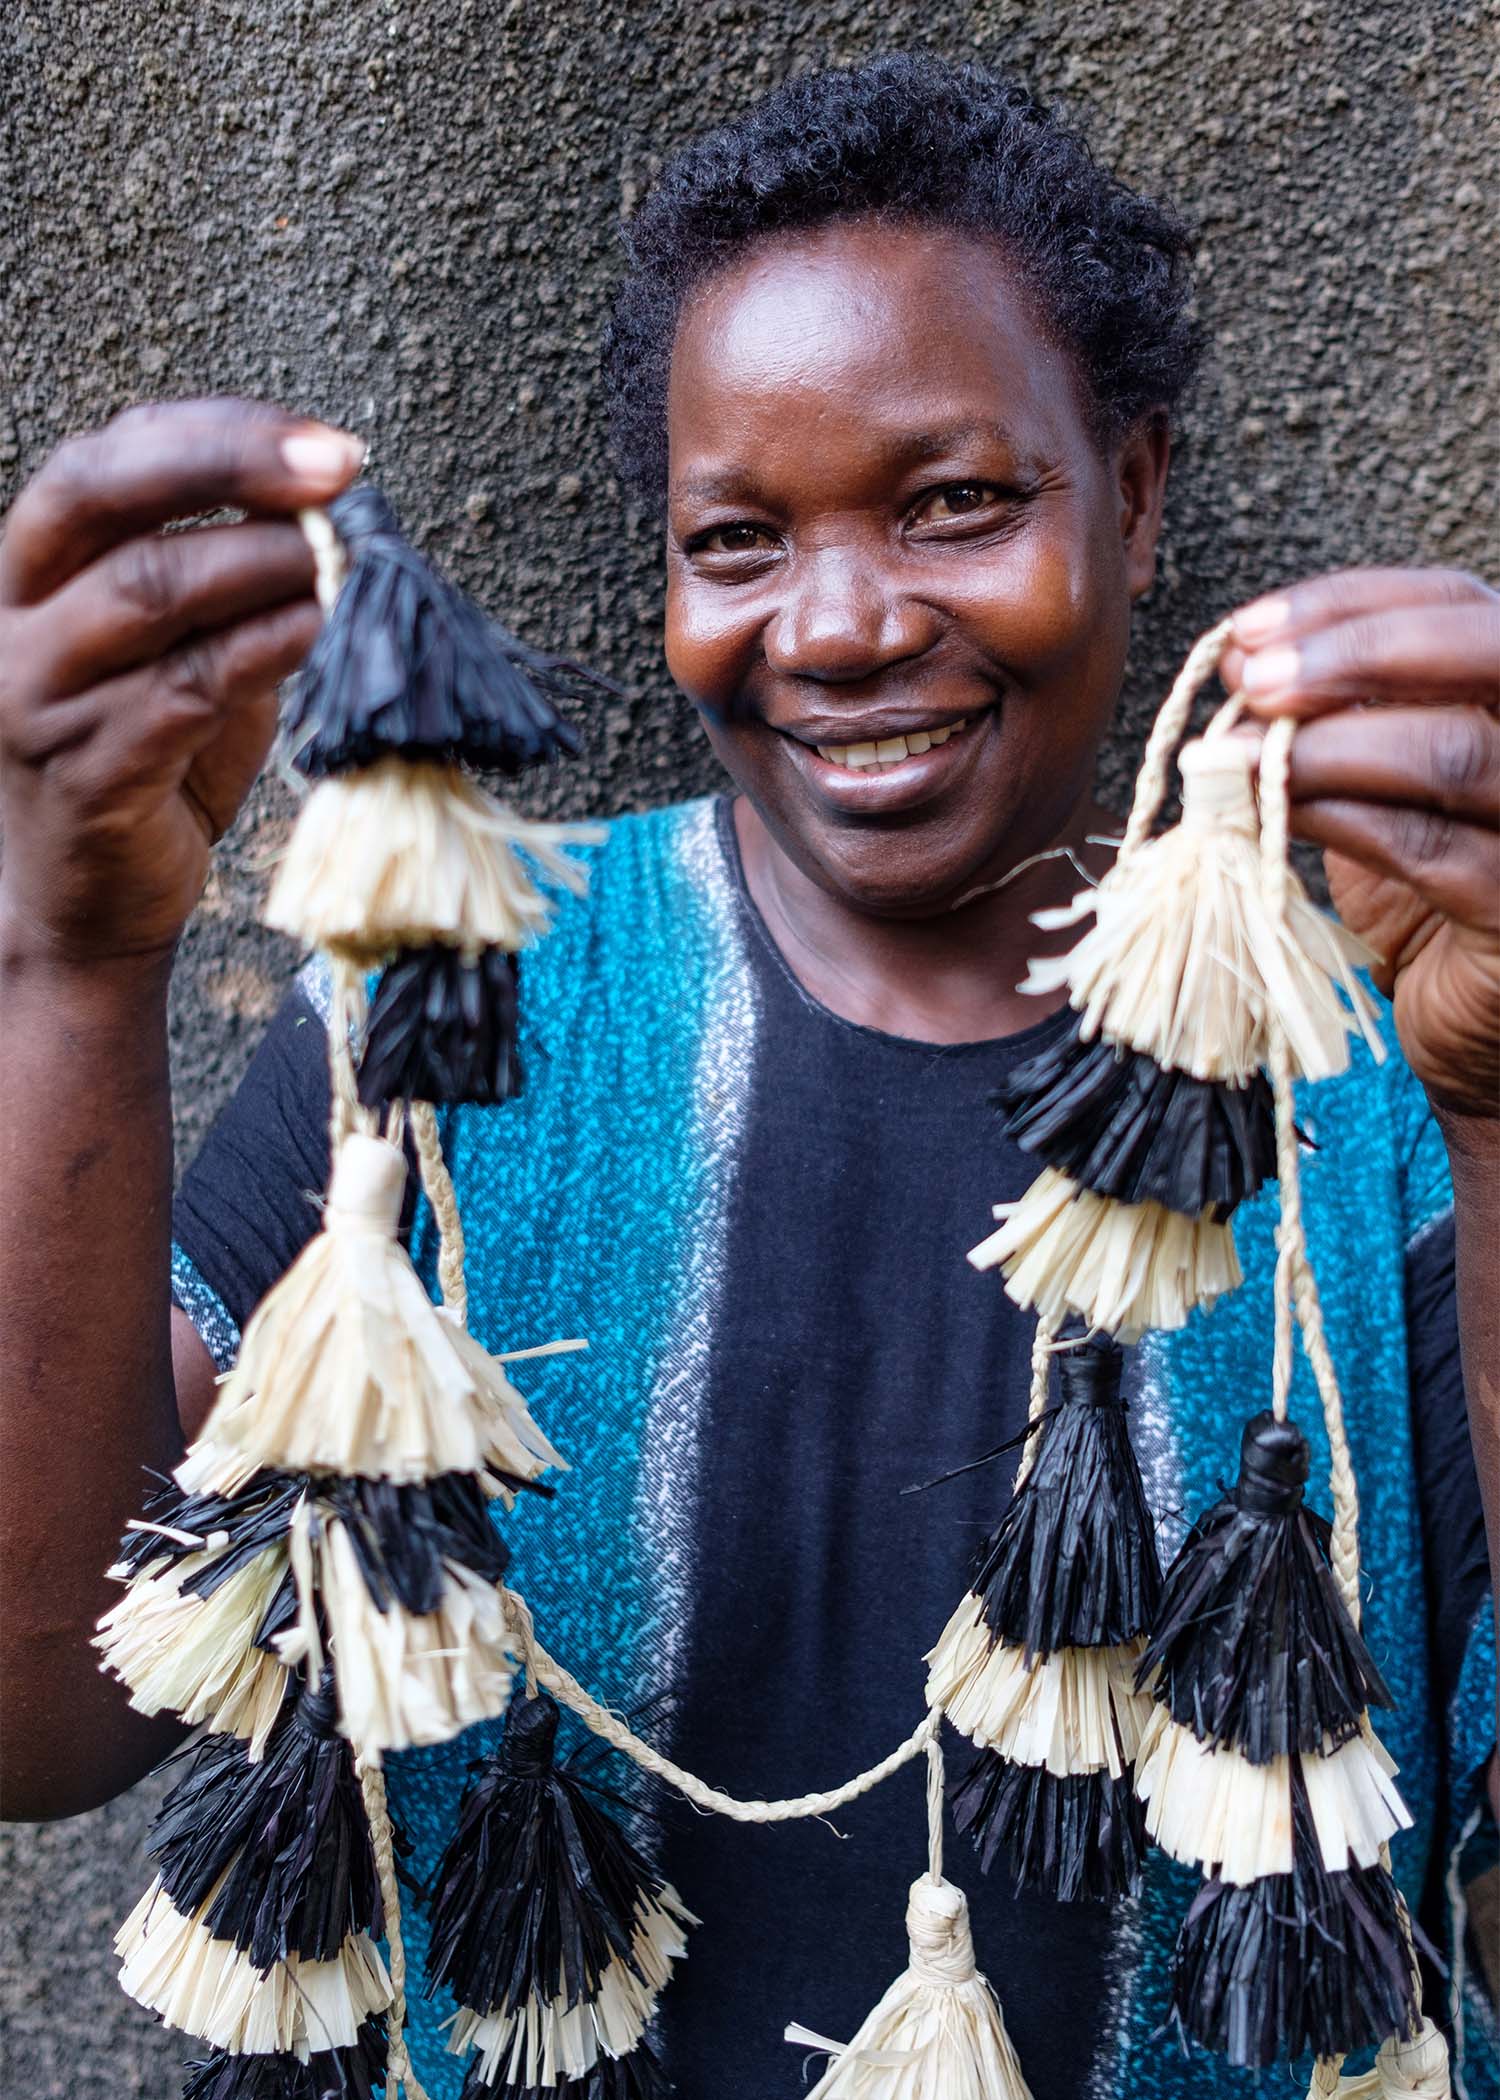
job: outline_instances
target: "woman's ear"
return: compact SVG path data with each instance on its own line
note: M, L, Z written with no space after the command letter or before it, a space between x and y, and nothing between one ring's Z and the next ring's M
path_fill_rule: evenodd
M1137 424L1118 447L1115 464L1120 504L1120 525L1128 587L1132 600L1143 596L1154 584L1156 548L1160 532L1171 447L1170 429L1164 413L1154 412Z

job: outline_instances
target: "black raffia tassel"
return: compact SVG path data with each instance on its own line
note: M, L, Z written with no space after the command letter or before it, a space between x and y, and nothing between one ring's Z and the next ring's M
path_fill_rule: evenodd
M449 1987L460 2004L449 2047L458 2053L477 2048L464 2093L513 2100L572 2100L656 2100L655 2067L647 2056L627 2073L606 2065L640 2056L642 2037L693 1920L676 1895L570 1775L553 1763L559 1710L544 1693L511 1703L499 1752L483 1764L460 1809L459 1826L438 1871L433 1898L428 1991Z
M1017 1144L1094 1194L1128 1204L1152 1202L1195 1219L1203 1216L1221 1224L1276 1171L1274 1108L1269 1083L1259 1070L1242 1082L1207 1079L1161 1066L1151 1057L1100 1037L1084 1040L1082 1016L1074 1015L1064 1036L1015 1068L998 1086L995 1099Z
M523 1078L517 1040L519 958L502 947L486 948L471 956L441 943L399 953L383 972L373 1000L358 1075L360 1100L374 1107L396 1099L411 1099L440 1104L500 1105L520 1095Z
M305 1484L296 1478L262 1471L235 1494L188 1493L169 1481L147 1499L145 1520L127 1530L110 1577L126 1584L126 1595L103 1616L95 1642L107 1667L130 1688L132 1705L144 1713L175 1712L191 1725L206 1724L213 1733L243 1737L258 1758L281 1708L288 1678L274 1651L275 1640L292 1622L297 1608L287 1549L288 1530Z
M353 2046L347 2049L314 2051L304 2060L291 2055L231 2055L224 2052L190 2063L182 2100L374 2100L385 2091L386 2041L384 2018L373 2018L363 2025Z
M1326 1871L1374 1866L1383 1843L1411 1820L1392 1783L1394 1768L1369 1727L1366 1707L1391 1704L1390 1695L1338 1594L1327 1558L1327 1529L1302 1504L1310 1453L1300 1430L1266 1410L1246 1424L1237 1484L1194 1528L1169 1572L1156 1625L1141 1656L1138 1681L1157 1701L1141 1740L1136 1774L1151 1836L1175 1858L1240 1885L1293 1872L1293 1782L1305 1794Z
M1067 1902L1083 1899L1110 1901L1137 1888L1147 1846L1144 1812L1127 1769L1114 1776L1107 1769L1060 1776L1040 1766L1012 1763L992 1749L983 1749L948 1790L956 1828L976 1843L981 1871L988 1872L1003 1849L1018 1888L1036 1888Z
M1091 1344L1058 1352L1062 1398L1039 1418L1035 1459L998 1529L982 1552L974 1583L929 1657L928 1698L982 1753L951 1791L956 1822L974 1842L986 1870L1003 1846L1018 1886L1039 1888L1066 1900L1120 1896L1136 1886L1143 1847L1142 1817L1122 1792L1151 1703L1135 1686L1136 1660L1161 1587L1153 1526L1126 1424L1120 1351Z
M614 691L606 680L519 643L445 579L406 540L386 499L371 484L358 484L328 510L350 561L348 574L283 715L283 737L291 759L312 779L367 766L389 756L441 763L461 762L510 776L547 759L577 753L578 735L558 714L553 699L583 692Z
M1240 1475L1235 1485L1194 1526L1167 1574L1160 1603L1140 1665L1140 1683L1151 1684L1173 1718L1210 1745L1235 1747L1256 1764L1295 1751L1314 1753L1345 1743L1358 1733L1367 1706L1390 1707L1392 1697L1338 1594L1329 1562L1329 1525L1302 1500L1311 1457L1301 1430L1266 1411L1252 1418L1243 1432Z
M1325 1869L1305 1789L1294 1776L1291 1797L1293 1871L1257 1879L1245 1887L1213 1878L1198 1892L1179 1933L1174 1962L1172 2013L1180 2030L1242 2067L1257 2069L1306 2052L1331 2058L1409 2032L1419 2020L1397 1886L1384 1866Z
M185 1768L156 1815L150 1847L158 1876L116 1937L125 1990L163 2018L233 2055L293 2055L356 2048L365 2023L389 2005L392 1989L374 1942L383 1928L379 1886L362 1795L351 1748L337 1736L333 1685L327 1680L291 1701L257 1764L233 1738L207 1737L185 1755Z

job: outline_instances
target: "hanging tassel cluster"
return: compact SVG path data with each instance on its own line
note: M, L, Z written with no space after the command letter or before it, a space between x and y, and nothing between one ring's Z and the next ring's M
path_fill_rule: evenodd
M235 1737L207 1736L192 1751L154 1821L150 1850L159 1872L115 1938L124 1990L169 2023L200 2036L228 2057L287 2058L304 2065L316 2051L364 2051L369 2022L391 2004L391 1982L375 1944L383 1929L380 1892L352 1751L337 1733L332 1686L327 1682L288 1701L258 1762Z
M570 1774L554 1762L559 1710L545 1693L512 1702L499 1751L484 1763L463 1801L458 1828L440 1867L433 1892L429 1990L450 1989L460 2005L449 2045L455 2053L475 2052L464 2085L465 2100L660 2100L669 2091L643 2038L694 1917Z
M1126 1424L1118 1349L1083 1346L1058 1351L1061 1397L1032 1423L1034 1449L1010 1508L980 1555L975 1580L929 1657L928 1698L980 1751L952 1794L956 1825L973 1838L986 1871L1003 1847L1018 1886L1039 1889L1063 1899L1116 1897L1136 1887L1145 1842L1143 1820L1132 1786L1132 1765L1151 1704L1134 1682L1143 1637L1156 1608L1160 1585L1153 1526Z
M1393 1784L1393 1767L1367 1722L1369 1704L1390 1705L1390 1696L1339 1596L1327 1554L1328 1529L1303 1504L1310 1454L1300 1431L1267 1410L1245 1427L1238 1483L1194 1527L1166 1578L1159 1616L1140 1660L1140 1679L1157 1701L1140 1747L1136 1778L1150 1833L1169 1853L1210 1876L1184 1922L1175 1962L1173 2010L1185 2030L1242 2065L1259 2068L1308 2048L1327 2056L1404 2031L1414 2011L1398 1893L1382 1858L1383 1846L1411 1821Z
M490 1105L512 1098L521 1088L514 955L549 924L550 908L521 856L527 856L563 887L581 890L585 874L561 849L599 837L593 828L524 821L481 788L464 767L516 772L577 748L576 735L555 711L553 697L605 685L588 673L523 647L430 568L402 536L383 496L359 485L323 514L307 513L303 521L317 553L327 618L283 721L283 742L293 762L314 781L267 901L268 923L329 954L347 972L386 965L369 1021L360 1073L360 1096L371 1106L393 1098Z
M1360 1031L1380 1057L1370 998L1354 972L1374 959L1359 941L1314 907L1289 873L1285 910L1272 911L1262 891L1252 749L1214 731L1182 752L1182 822L1154 839L1148 833L1162 794L1166 756L1223 638L1193 656L1162 714L1126 833L1110 873L1064 908L1035 915L1044 930L1094 921L1069 953L1034 962L1022 989L1044 995L1065 988L1075 1016L1062 1039L1017 1068L999 1090L998 1103L1017 1142L1044 1162L1039 1178L1019 1201L996 1207L999 1228L970 1252L975 1267L1001 1269L1009 1295L1055 1329L1069 1313L1130 1341L1149 1328L1170 1330L1238 1285L1242 1276L1228 1219L1276 1168L1273 1100L1264 1073L1270 1016L1284 1024L1300 1071L1316 1078L1344 1068L1350 1031Z

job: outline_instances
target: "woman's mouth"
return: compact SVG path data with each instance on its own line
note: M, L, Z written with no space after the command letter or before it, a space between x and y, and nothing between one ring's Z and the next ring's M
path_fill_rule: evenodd
M805 783L825 806L836 812L882 814L917 806L950 788L977 760L997 711L995 707L939 725L846 742L809 742L797 735L783 732L783 742Z

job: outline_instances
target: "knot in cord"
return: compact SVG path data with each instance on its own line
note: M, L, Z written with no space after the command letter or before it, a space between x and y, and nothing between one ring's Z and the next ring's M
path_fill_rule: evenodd
M948 1881L935 1881L925 1874L911 1885L906 1922L910 1945L910 1974L920 1982L941 1987L953 1987L972 1981L977 1971L967 1903L962 1891Z

